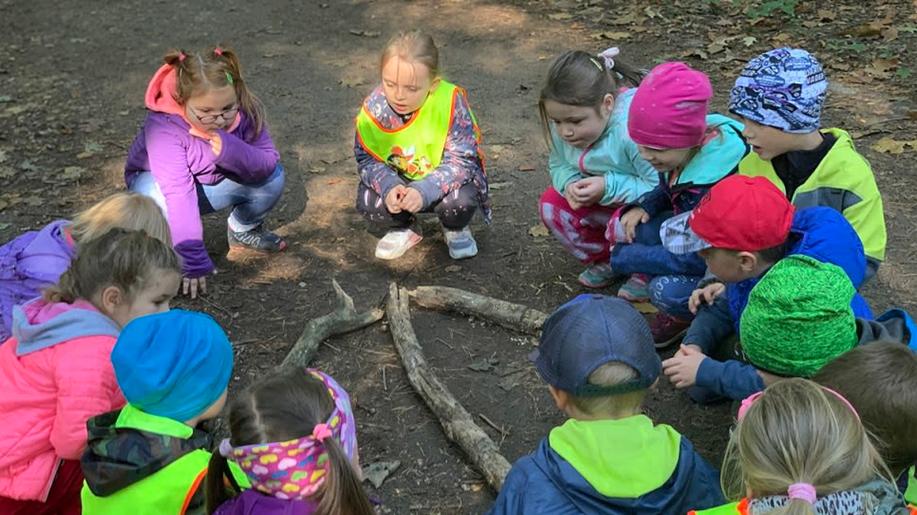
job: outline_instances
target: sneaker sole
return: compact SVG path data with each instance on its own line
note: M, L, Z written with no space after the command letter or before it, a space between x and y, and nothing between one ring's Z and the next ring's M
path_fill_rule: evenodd
M687 328L685 328L671 338L663 342L654 342L655 348L659 350L669 347L682 340L687 332Z
M288 246L286 240L283 239L278 249L266 249L251 247L241 243L235 242L229 242L228 245L230 251L246 251L267 254L279 253L285 250Z
M587 288L593 289L597 289L604 288L611 286L617 279L611 279L607 281L600 283L590 283L585 281L581 278L578 278L578 283Z
M408 242L408 244L390 253L382 252L377 248L375 252L375 257L384 260L394 260L401 257L409 250L418 244L424 237L418 235L418 236L411 238Z
M479 253L476 245L472 245L467 249L463 249L457 252L454 252L453 249L447 246L450 257L454 260L458 260L470 258L475 256Z

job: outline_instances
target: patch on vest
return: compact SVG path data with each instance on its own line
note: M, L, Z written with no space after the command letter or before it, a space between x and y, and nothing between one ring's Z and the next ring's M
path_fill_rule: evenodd
M412 178L423 176L433 170L432 162L425 156L416 156L416 148L412 146L403 149L399 146L393 146L386 160L387 164L395 169L400 173Z

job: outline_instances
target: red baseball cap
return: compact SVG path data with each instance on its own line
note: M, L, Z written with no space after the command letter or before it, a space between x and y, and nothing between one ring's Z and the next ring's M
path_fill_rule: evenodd
M765 177L752 177L735 174L724 179L712 187L692 211L671 219L664 224L661 233L664 244L671 252L682 254L713 247L741 251L754 252L781 245L788 237L793 220L795 209L783 192Z

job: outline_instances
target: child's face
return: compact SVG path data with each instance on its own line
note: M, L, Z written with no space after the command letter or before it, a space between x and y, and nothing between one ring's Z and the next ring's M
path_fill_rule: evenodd
M194 127L204 132L208 132L229 127L233 122L239 110L238 100L234 87L230 85L207 89L190 97L185 104L186 116Z
M170 302L177 292L181 278L179 274L173 271L158 270L150 274L145 288L137 293L131 301L120 290L112 286L103 291L103 306L107 306L111 318L122 327L134 319L143 316L151 314L165 312L170 309ZM106 298L107 295L115 295L111 288L118 290L116 298L112 297Z
M605 129L614 105L614 98L610 94L605 96L602 104L597 108L589 106L577 106L559 103L553 100L544 100L544 106L545 114L554 126L559 136L568 144L576 148L585 149L597 141Z
M382 68L382 78L383 92L386 99L395 112L401 115L406 115L417 111L423 104L428 94L438 80L431 76L429 68L421 63L404 60L396 55L389 59Z
M665 173L680 168L686 164L692 152L693 148L665 149L655 148L642 145L638 145L638 149L642 157L654 167L657 171Z
M716 248L710 248L699 251L699 255L703 258L710 272L723 282L730 283L739 282L754 277L756 268L756 257L753 253L745 252L739 252Z
M766 160L770 160L787 152L795 149L797 135L786 133L776 128L759 124L748 119L742 118L741 120L745 127L742 133L754 152L758 154L761 159Z

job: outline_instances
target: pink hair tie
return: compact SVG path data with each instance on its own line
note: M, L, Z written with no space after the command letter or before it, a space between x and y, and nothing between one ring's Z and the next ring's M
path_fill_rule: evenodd
M214 50L214 54L221 57L223 56L223 51L220 47L216 47Z
M787 492L789 499L796 499L803 500L812 505L814 505L817 499L817 496L815 488L812 484L806 483L794 483L789 486Z
M181 52L180 52L178 56L178 58L179 62L183 62L186 58L187 57L185 53Z
M312 436L316 441L320 442L324 442L328 438L332 436L332 432L327 424L322 423L316 425L313 430Z

